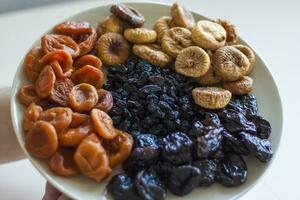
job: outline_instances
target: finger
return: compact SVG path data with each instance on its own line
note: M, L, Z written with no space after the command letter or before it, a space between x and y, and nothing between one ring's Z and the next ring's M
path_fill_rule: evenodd
M61 192L59 191L50 184L47 182L46 184L44 198L43 196L42 200L57 200L61 194Z

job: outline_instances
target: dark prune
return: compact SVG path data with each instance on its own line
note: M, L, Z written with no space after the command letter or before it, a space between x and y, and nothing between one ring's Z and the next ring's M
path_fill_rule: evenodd
M182 166L174 167L172 170L168 178L167 183L168 188L172 193L176 195L181 196L185 195L189 193L198 186L200 177L200 170L196 167L189 165L180 165Z
M201 136L197 136L194 140L194 144L197 154L198 157L201 158L206 158L213 153L220 147L222 140L222 134L223 128L221 127L217 128L209 126L207 127L206 127L201 128L207 132L207 133Z
M189 136L193 137L202 136L203 134L203 127L204 127L202 123L199 121L195 121L197 122L194 122L191 129L188 134Z
M191 150L193 143L187 135L181 132L176 132L162 138L162 156L165 160L177 165L182 164L188 162L192 160L192 155Z
M215 161L207 159L203 159L199 160L193 161L192 165L200 169L200 176L198 185L201 186L208 186L214 183L215 181L217 168L217 164Z
M268 139L271 133L271 126L269 122L261 117L262 116L252 115L247 115L247 118L256 125L257 136L261 138L262 139Z
M247 120L247 118L242 114L233 110L228 110L221 113L220 114L221 118L222 117L224 127L230 132L235 133L242 131L250 132L252 133L256 133L256 127L254 123Z
M233 187L238 186L242 184L246 181L248 172L247 171L247 167L245 162L242 157L237 154L231 152L226 155L224 159L219 162L217 170L217 181L223 185L227 187Z
M241 138L242 141L245 145L250 151L253 154L261 161L263 162L267 162L271 159L273 154L270 142L266 139L260 139L259 137L252 135L249 134L245 132L240 132L239 134Z
M154 149L159 149L159 144L158 140L156 136L151 134L140 134L134 138L134 147L138 147L142 148L146 147L150 147Z
M217 114L215 113L206 113L206 114L205 118L202 123L206 126L210 126L217 127L221 126L221 123L219 118Z
M248 149L246 147L238 138L233 136L233 135L226 131L223 131L224 145L229 151L233 151L239 154L244 155L248 155L250 153Z
M235 110L238 112L242 113L244 115L249 115L247 114L256 115L257 113L257 109L258 111L257 105L257 101L255 96L251 94L250 94L242 96L233 98L229 103L227 107L227 108Z
M166 195L166 187L162 181L161 181L156 173L153 169L148 169L150 170L143 170L138 173L135 178L135 185L137 192L143 200L161 200L165 199Z
M126 199L135 200L139 200L140 198L134 186L133 181L130 176L125 173L121 173L116 175L111 179L106 187L108 192L110 193L114 200L122 200Z

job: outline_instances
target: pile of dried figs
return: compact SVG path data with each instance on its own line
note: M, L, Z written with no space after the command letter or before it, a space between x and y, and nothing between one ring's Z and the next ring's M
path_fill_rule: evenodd
M144 28L145 17L138 10L123 4L112 5L110 10L112 14L101 21L95 30L88 22L68 21L55 26L52 33L45 35L41 38L41 46L36 46L29 51L24 62L24 71L31 83L21 87L18 95L19 101L27 107L22 123L25 134L27 150L32 156L48 160L49 168L58 175L69 177L80 173L100 182L109 176L115 166L122 164L123 172L112 177L107 186L108 193L116 200L133 199L157 200L166 198L167 190L178 196L186 195L198 187L207 186L217 182L227 187L239 186L247 180L248 171L244 156L255 156L260 162L269 162L273 155L270 142L271 126L269 122L259 115L256 98L252 93L253 81L250 75L255 65L255 53L248 47L238 43L238 37L235 27L226 20L205 20L195 21L193 14L175 2L170 9L171 16L161 16L155 23L153 29Z

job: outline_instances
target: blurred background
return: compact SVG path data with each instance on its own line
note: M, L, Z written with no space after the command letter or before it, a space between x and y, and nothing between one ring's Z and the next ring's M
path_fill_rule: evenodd
M0 14L13 11L18 10L40 6L47 5L64 2L81 1L89 1L87 0L0 0Z

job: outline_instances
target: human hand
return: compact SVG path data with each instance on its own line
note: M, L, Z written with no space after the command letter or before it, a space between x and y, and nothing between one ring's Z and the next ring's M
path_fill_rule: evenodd
M42 199L43 200L71 200L71 199L62 194L60 191L55 188L48 182L47 181L45 189L45 193Z

